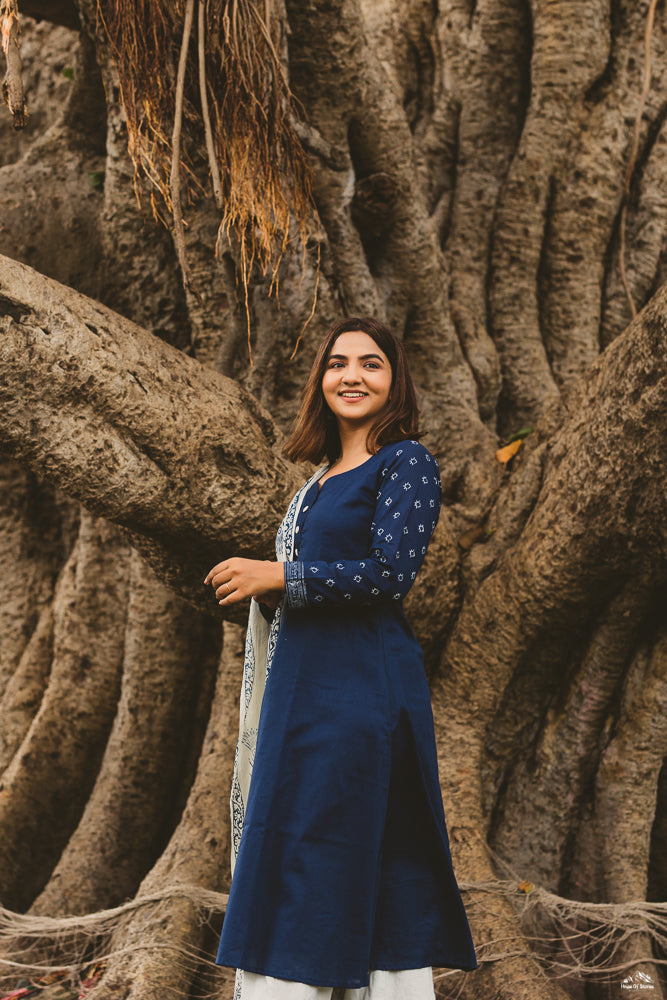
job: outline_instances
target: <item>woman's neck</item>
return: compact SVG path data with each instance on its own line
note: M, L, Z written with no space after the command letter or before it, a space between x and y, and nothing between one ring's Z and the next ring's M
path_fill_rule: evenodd
M339 456L331 466L342 470L353 468L363 463L371 455L367 448L368 427L348 427L339 425L339 433L341 445L341 451Z

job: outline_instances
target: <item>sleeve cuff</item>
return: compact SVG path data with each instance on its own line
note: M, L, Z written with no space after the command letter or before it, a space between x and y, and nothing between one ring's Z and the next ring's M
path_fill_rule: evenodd
M300 561L284 562L286 601L288 606L292 608L302 608L307 606L307 599L306 586L304 576L304 564Z

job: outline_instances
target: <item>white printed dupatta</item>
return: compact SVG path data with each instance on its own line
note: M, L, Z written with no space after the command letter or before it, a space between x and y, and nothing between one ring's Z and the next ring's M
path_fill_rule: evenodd
M239 737L236 751L231 793L231 864L233 873L241 837L254 761L261 708L266 682L269 675L283 611L284 599L278 607L270 625L263 616L257 601L252 598L246 637L243 679L240 702ZM279 562L293 561L295 545L295 524L305 496L312 484L318 480L330 466L326 465L321 467L295 495L279 528L276 539L276 557Z

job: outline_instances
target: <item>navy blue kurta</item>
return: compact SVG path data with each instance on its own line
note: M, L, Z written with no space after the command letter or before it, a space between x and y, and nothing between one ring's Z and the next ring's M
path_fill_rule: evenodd
M297 517L295 560L285 564L286 606L266 687L244 826L217 958L219 964L317 986L357 988L368 984L370 970L399 970L438 966L474 969L476 962L468 925L452 869L439 784L431 707L421 650L403 613L402 602L417 574L440 511L440 481L436 460L416 441L388 444L357 468L312 485Z

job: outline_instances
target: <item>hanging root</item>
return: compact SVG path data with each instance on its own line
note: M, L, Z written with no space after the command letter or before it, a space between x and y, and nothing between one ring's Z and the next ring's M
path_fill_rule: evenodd
M194 905L203 924L213 916L224 913L229 895L203 889L198 886L175 883L158 892L140 896L117 907L79 916L52 918L37 915L16 913L0 907L0 988L14 984L17 979L68 975L71 981L80 981L89 975L91 964L99 966L120 955L147 949L165 949L172 961L174 952L178 952L178 961L197 966L207 958L194 951L148 942L122 949L108 949L113 932L123 917L144 907L162 903L177 898L186 899Z
M219 168L215 149L210 116L206 76L206 29L205 16L207 0L198 0L198 57L199 91L208 162L216 206L222 213L224 206L224 202Z
M184 90L188 51L194 15L195 0L187 0L186 5L182 40L179 58L176 84L174 118L172 137L172 157L169 183L174 225L174 243L186 290L194 291L186 256L181 195L181 140L182 134Z
M654 957L667 952L667 903L631 902L620 904L598 904L567 899L526 883L498 880L481 883L459 883L471 916L489 895L512 900L518 915L517 936L479 943L478 958L480 964L493 963L514 957L528 957L538 962L549 978L573 978L607 982L640 964L667 965L667 960ZM212 957L190 950L148 942L125 949L109 951L111 935L122 917L143 907L181 897L193 903L203 923L225 912L228 895L178 883L110 909L81 916L51 918L0 910L0 984L15 982L19 976L63 975L65 968L71 977L88 975L92 963L103 963L122 953L161 948L169 952L169 959L193 965L212 964ZM624 945L633 938L646 943L647 956L634 957L631 962L622 958ZM435 977L440 979L457 974L455 970L440 970ZM45 957L39 963L31 959L38 953Z
M517 911L520 932L514 937L482 942L478 949L479 964L497 962L508 958L525 957L537 961L549 978L573 978L579 980L616 982L619 975L641 964L667 965L667 959L659 959L654 956L667 954L667 903L636 901L616 904L584 902L565 898L525 882L495 880L483 883L459 883L470 915L474 915L475 906L484 906L484 897L490 895L511 899ZM631 938L643 942L647 953L628 961L624 947ZM441 978L455 973L444 971L438 974Z
M99 16L108 36L119 77L121 97L127 118L128 146L138 176L143 174L173 214L179 259L184 263L182 205L202 192L196 175L203 169L210 173L214 196L221 213L217 244L225 236L239 249L241 275L246 289L254 267L271 276L273 288L280 263L287 249L306 244L311 213L310 175L305 154L295 131L296 110L281 58L281 23L268 0L260 10L255 0L197 0L197 52L190 39L195 0L137 2L133 0L98 0Z
M3 97L13 117L13 125L16 130L24 129L28 118L24 96L22 78L22 64L20 52L20 26L17 0L0 0L0 33L2 40L2 47L6 57L6 74L3 84Z

